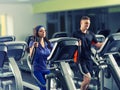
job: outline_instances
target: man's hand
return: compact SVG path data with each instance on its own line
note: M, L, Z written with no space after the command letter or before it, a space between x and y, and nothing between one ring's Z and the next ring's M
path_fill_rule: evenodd
M78 42L78 46L81 46L82 45L82 41L80 39Z

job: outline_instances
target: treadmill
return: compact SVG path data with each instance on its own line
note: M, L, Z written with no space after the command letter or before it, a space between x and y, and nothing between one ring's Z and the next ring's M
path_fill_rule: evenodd
M80 69L78 65L73 62L73 59L75 51L78 50L78 39L70 37L63 37L59 38L54 38L50 40L54 45L53 49L49 57L48 56L48 61L51 65L51 69L52 68L54 69L50 71L52 72L54 76L53 78L59 78L55 81L57 81L58 86L62 86L60 88L63 90L79 90L80 88L81 81L82 77L81 74L81 70L78 69ZM95 83L90 83L89 88L89 90L98 90L97 88L97 84L95 80Z
M8 42L0 43L0 57L1 57L0 61L1 59L0 63L1 61L0 67L3 68L4 68L5 61L6 62L10 63L9 64L8 67L10 67L10 72L7 71L6 73L3 69L3 72L0 73L0 78L1 78L0 80L3 85L1 86L0 87L4 89L1 90L7 90L6 87L6 85L10 83L11 85L12 83L12 89L10 88L9 90L21 90L25 89L23 87L23 83L21 73L18 67L16 62L21 60L22 56L23 58L25 54L25 50L27 45L24 41L15 41L11 42ZM10 77L9 79L10 80L6 80L6 78L7 78ZM11 77L12 75L14 78Z
M114 33L107 37L101 48L97 51L97 54L99 58L97 61L98 64L100 69L99 75L100 81L100 90L120 90L120 33Z

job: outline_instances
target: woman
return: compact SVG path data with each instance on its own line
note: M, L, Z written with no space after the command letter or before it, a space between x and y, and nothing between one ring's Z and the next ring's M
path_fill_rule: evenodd
M29 45L30 49L30 56L32 57L33 50L35 49L33 60L33 69L35 77L39 80L42 85L39 85L40 89L41 90L46 90L46 87L42 86L46 84L45 75L50 73L50 72L47 68L47 63L46 65L47 58L50 54L52 48L52 44L47 40L46 35L46 31L44 27L40 25L41 26L38 26L34 29L36 29L36 39L35 41L31 41Z

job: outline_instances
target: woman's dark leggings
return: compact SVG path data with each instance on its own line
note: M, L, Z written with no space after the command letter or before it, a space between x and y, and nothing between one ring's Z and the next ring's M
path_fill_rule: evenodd
M34 71L34 73L35 77L39 80L42 85L45 85L46 83L45 75L50 73L50 71L48 70L44 70L46 71ZM38 85L40 88L40 90L46 90L46 87L44 87L38 84Z

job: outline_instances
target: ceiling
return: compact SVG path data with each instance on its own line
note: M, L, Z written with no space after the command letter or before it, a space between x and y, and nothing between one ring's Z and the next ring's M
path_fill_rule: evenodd
M6 4L10 3L8 4L13 3L11 4L16 3L30 3L31 4L41 2L46 1L48 0L0 0L0 4Z

